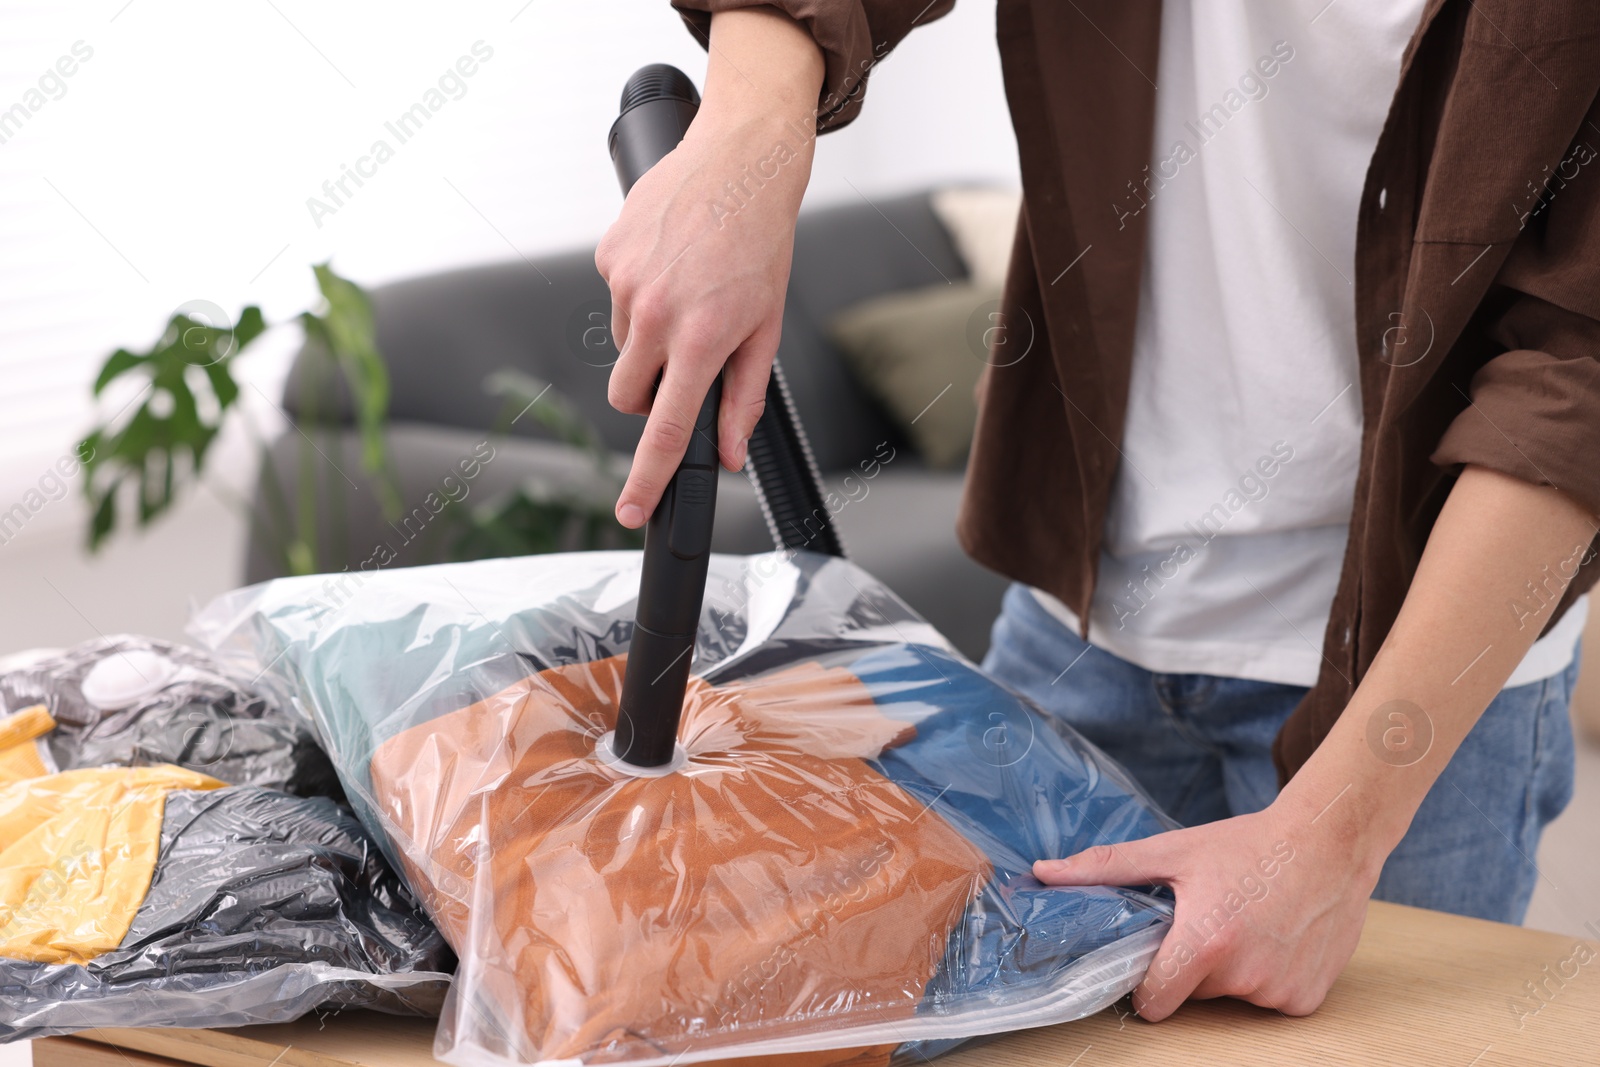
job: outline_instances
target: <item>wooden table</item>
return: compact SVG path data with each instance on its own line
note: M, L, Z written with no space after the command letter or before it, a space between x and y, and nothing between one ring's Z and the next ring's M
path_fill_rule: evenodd
M1600 946L1564 936L1386 904L1373 904L1358 952L1316 1015L1298 1020L1235 1001L1191 1002L1165 1023L1150 1026L1127 1014L1126 1002L1085 1021L1013 1034L937 1061L943 1067L1152 1067L1156 1065L1415 1064L1431 1067L1492 1067L1520 1064L1542 1067L1600 1063ZM353 1013L286 1024L223 1030L105 1030L35 1042L35 1067L431 1067L432 1021Z

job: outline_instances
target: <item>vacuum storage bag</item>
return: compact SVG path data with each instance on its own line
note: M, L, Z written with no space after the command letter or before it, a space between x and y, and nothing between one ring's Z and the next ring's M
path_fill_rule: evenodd
M1030 875L1032 861L1157 833L1173 825L1105 755L969 665L886 588L846 560L807 553L713 558L679 738L682 760L665 774L638 777L608 757L640 580L639 553L549 555L326 578L279 580L222 597L196 619L195 635L218 652L266 668L263 679L315 720L356 811L375 830L461 959L434 1051L451 1064L675 1064L786 1053L785 1065L879 1064L924 1058L978 1035L1076 1019L1106 1006L1136 985L1171 920L1170 897L1127 888L1046 888Z
M224 676L203 652L123 636L40 659L0 677L0 1042L116 1026L223 1026L292 1020L311 1010L362 1007L411 1014L437 1014L455 962L450 950L358 820L336 801L223 780L224 774L286 786L338 785L309 728ZM185 768L159 759L163 752L191 765Z

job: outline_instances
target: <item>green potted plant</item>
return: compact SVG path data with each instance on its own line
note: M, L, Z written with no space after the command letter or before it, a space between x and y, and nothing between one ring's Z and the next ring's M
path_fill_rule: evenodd
M387 441L390 387L387 367L378 346L370 302L362 289L324 264L313 267L322 304L296 317L306 339L299 366L295 424L299 455L293 507L260 434L244 415L235 363L269 327L257 306L246 306L231 326L207 322L193 307L177 311L148 351L116 350L104 361L92 389L97 400L117 381L141 380L133 398L94 427L78 447L84 460L84 491L90 505L88 546L94 552L128 522L143 529L167 512L187 487L201 481L211 449L228 418L242 418L260 449L261 510L234 500L277 553L284 573L309 574L332 568L319 547L320 518L339 527L346 504L342 490L322 491L329 454L337 450L344 427L326 402L341 379L350 399L360 444L360 466L372 480L383 515L392 522L401 512L398 484ZM617 526L598 498L586 498L529 481L475 508L452 510L445 532L448 558L467 559L562 550L637 546L640 535ZM491 376L485 387L506 400L506 411L530 412L561 441L581 450L593 465L595 487L615 493L622 481L592 425L562 395L530 376L509 370ZM503 415L494 429L504 435L511 420Z

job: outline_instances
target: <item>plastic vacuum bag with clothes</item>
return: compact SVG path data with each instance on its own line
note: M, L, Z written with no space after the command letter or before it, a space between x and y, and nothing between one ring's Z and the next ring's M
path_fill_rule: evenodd
M350 812L326 798L304 798L251 786L233 787L179 767L156 766L69 771L0 785L0 1042L101 1027L140 1026L212 1027L292 1020L314 1009L369 1008L403 1014L437 1014L450 980L451 952Z
M802 552L713 558L679 737L686 759L668 774L636 777L607 759L639 589L639 553L549 555L364 574L333 598L319 579L282 579L222 597L197 617L194 634L222 654L267 667L263 679L315 720L356 810L379 835L461 959L434 1051L452 1064L668 1064L788 1052L805 1065L909 1062L979 1035L1079 1018L1106 1006L1136 985L1171 921L1170 897L1129 888L1047 888L1030 875L1032 861L1149 835L1173 826L1107 756L974 668L880 583L845 560Z
M311 728L224 677L204 652L133 638L117 638L42 658L0 676L0 1042L113 1026L221 1026L292 1020L312 1009L363 1007L409 1014L438 1014L454 962L450 950L358 820L334 800L225 781L223 775L290 786L338 788L325 756L304 751ZM190 767L160 761L169 750Z

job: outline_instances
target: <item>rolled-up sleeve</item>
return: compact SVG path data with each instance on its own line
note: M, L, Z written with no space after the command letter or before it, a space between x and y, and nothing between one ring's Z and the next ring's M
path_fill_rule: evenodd
M944 15L954 6L954 0L749 0L671 0L698 41L708 46L711 17L715 12L752 7L771 7L784 12L809 31L825 56L825 77L818 103L816 120L819 133L842 127L854 119L861 109L867 81L873 69L912 29Z
M1502 268L1485 306L1503 308L1488 325L1491 338L1506 350L1481 365L1469 383L1470 404L1450 423L1431 459L1444 466L1476 465L1563 490L1592 514L1600 514L1600 306L1600 160L1591 149L1588 163L1553 195L1543 213L1520 236Z

